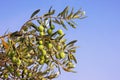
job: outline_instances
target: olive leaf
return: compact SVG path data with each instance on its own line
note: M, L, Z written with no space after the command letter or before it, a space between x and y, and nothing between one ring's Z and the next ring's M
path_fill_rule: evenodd
M73 15L74 8L73 7L70 13L67 17L68 20L72 19Z
M79 18L80 16L78 15L82 13L81 12L79 9L75 14L74 12L73 18Z
M37 9L37 10L33 12L30 18L33 18L36 14L40 12L40 9Z
M66 17L68 13L69 7L67 6L64 10L57 15L58 16L60 16L64 18Z
M55 17L55 21L54 19L53 22L60 25L62 23L57 19Z
M67 46L73 44L77 42L77 40L74 40L72 41L65 45Z
M64 71L76 73L76 71L74 71L68 68L63 67L63 69Z
M36 26L33 22L29 22L25 24L29 27L33 27L35 30L39 31L37 25Z
M51 11L43 15L45 16L49 16L54 14L55 12L55 10L51 10Z
M74 55L72 55L72 57L75 63L77 63L77 61Z
M63 35L57 38L59 40L61 40L65 35L64 33Z
M76 28L76 26L71 22L67 22L72 28Z
M63 20L60 20L61 24L62 25L64 29L68 30L66 26L67 25L65 25Z

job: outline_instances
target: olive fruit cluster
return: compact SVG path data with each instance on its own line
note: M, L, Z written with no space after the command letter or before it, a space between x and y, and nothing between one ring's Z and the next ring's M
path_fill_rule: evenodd
M76 49L75 45L73 44L77 41L75 40L74 40L66 44L66 39L64 39L65 34L64 33L62 29L55 28L55 26L61 26L66 29L67 29L67 25L73 27L71 28L76 28L75 24L76 23L72 20L78 18L82 18L81 15L82 14L84 15L84 11L83 13L80 13L83 11L72 12L74 11L69 12L69 8L67 7L61 12L56 16L54 15L55 11L52 7L51 7L48 12L40 16L36 15L38 14L40 10L39 9L34 12L33 13L30 18L30 20L26 21L21 28L20 31L18 31L4 35L0 37L0 79L6 80L10 79L11 80L52 80L52 79L57 77L61 71L60 70L61 68L66 71L69 72L73 72L72 68L76 67L75 66L74 63L77 63L76 59L73 53L75 53ZM39 24L39 26L36 25Z
M46 43L46 45L45 45L45 40L41 40L39 41L39 46L38 47L41 52L41 54L40 56L42 59L41 58L39 62L40 62L40 64L43 64L44 63L44 59L47 54L47 56L50 56L48 55L49 52L48 52L49 50L53 50L54 51L53 49L55 48L57 50L57 53L55 53L53 52L52 55L54 54L55 55L56 59L64 59L66 57L66 55L63 49L63 50L61 45L55 45L55 41L54 42L52 41L52 43L51 43L51 38L49 38L49 42ZM39 31L40 31L40 36L42 33L47 33L48 35L52 35L53 34L53 31L55 29L55 26L52 24L49 28L44 28L43 25L40 25L38 28L39 28ZM63 33L62 29L60 29L56 31L58 35L59 34L59 36L62 36L64 33ZM45 29L47 29L46 31ZM43 41L44 41L44 44ZM53 43L54 43L54 44ZM57 43L56 43L57 44ZM46 49L47 48L47 49Z
M45 30L46 28L42 25L41 24L38 28L39 32L40 30L40 34L41 36L45 35L46 32L48 33L46 34L51 35L52 35L54 29L55 29L54 25L51 25L50 28L47 28L47 31Z
M21 61L18 57L14 56L12 58L12 62L17 64L17 66L20 66L21 65Z
M40 65L43 65L45 62L46 50L44 50L45 45L44 47L43 42L41 39L39 42L39 46L38 47L41 52L41 53L39 57L40 59L38 61Z
M65 52L61 51L63 52L59 52L58 54L55 54L55 57L58 59L64 59L66 56Z
M40 25L38 28L40 32L40 35L43 36L44 34L45 27L44 29L43 25Z

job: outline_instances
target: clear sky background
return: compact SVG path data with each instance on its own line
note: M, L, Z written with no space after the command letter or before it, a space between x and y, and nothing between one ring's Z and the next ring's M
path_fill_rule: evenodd
M78 41L76 45L80 46L80 47L77 51L76 55L78 60L78 65L77 63L75 70L78 72L75 74L71 73L63 72L61 76L54 80L120 80L120 0L1 0L0 5L0 35L3 35L4 32L8 30L9 31L14 31L19 30L23 23L28 20L32 12L37 9L41 9L41 13L46 12L49 8L51 6L58 11L58 12L63 10L66 6L74 7L75 9L76 10L80 8L81 8L86 11L87 18L82 20L77 21L78 25L77 29L71 29L71 28L67 31L66 32L67 36L66 37L69 41L75 39L79 40Z

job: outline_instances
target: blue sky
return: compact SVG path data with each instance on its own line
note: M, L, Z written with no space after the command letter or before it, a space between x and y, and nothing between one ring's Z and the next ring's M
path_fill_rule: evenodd
M4 32L8 30L9 31L14 31L19 30L23 23L27 20L28 20L32 12L37 9L41 9L41 13L42 13L46 12L49 8L51 6L58 11L58 12L62 10L67 6L74 7L76 11L77 9L81 8L86 11L87 18L82 20L77 21L78 25L77 29L73 30L74 29L70 29L65 33L67 34L66 38L69 40L77 39L78 41L76 45L80 46L80 47L77 51L76 55L78 60L78 65L77 63L75 70L78 72L75 74L71 73L63 72L61 76L54 80L120 80L120 9L119 11L120 5L120 1L118 0L18 0L2 0L0 3L0 35L3 35Z

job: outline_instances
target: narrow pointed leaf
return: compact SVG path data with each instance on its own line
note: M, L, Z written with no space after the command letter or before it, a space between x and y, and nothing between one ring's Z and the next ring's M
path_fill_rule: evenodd
M76 71L74 71L68 68L63 67L63 69L64 71L76 73Z
M71 12L67 17L68 20L72 18L73 16L73 10L75 9L72 8Z
M60 40L65 36L65 34L61 36L57 39Z
M35 11L34 11L30 18L33 18L36 14L40 12L40 9L39 9Z
M54 19L56 20L53 20L53 22L60 25L61 23L58 19Z
M68 13L69 6L68 8L68 6L62 11L61 15L64 19L66 17L66 13Z
M74 12L73 19L75 16L75 19L77 15L79 18L79 15L81 12L79 9L75 14Z
M75 63L77 63L77 61L74 55L72 55L72 57Z
M62 19L61 21L61 25L67 30L68 30L66 26L63 21Z
M32 27L36 30L38 31L38 27L33 23L32 22L28 22L27 25Z
M50 13L52 9L52 5L49 10L49 14Z
M70 42L65 46L71 45L69 44L73 44L77 42L77 40L74 40Z
M56 35L57 35L57 31L55 32L50 36L52 37Z
M55 12L55 10L52 10L52 11L45 14L44 16L49 16L54 14Z
M67 22L72 28L76 28L76 27L73 23L69 22Z

